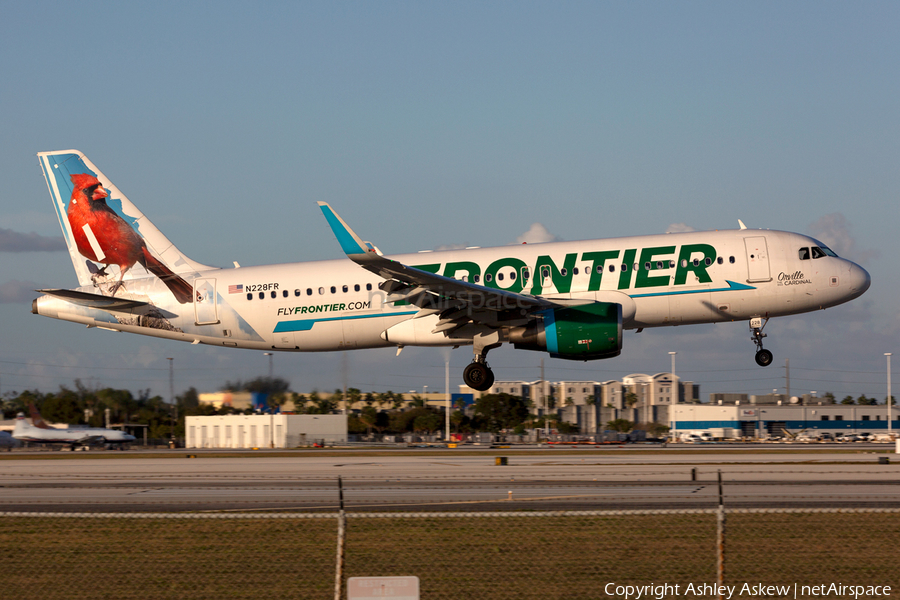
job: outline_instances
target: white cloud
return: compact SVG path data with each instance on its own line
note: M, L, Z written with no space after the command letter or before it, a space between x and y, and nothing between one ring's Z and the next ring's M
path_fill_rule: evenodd
M666 233L671 233L692 232L697 230L693 227L684 223L675 223L669 225L666 230Z
M832 213L823 216L809 226L810 234L827 245L839 255L855 262L865 263L872 259L877 258L879 254L878 250L866 250L859 247L851 233L852 226L842 213Z
M444 244L434 248L435 251L456 250L466 249L466 244Z
M29 303L41 294L34 291L46 286L31 281L11 280L0 285L0 303Z
M63 239L57 236L51 237L43 236L33 232L29 233L21 233L8 229L0 228L0 252L34 252L57 251L66 250L66 245Z
M530 229L516 238L516 243L540 243L561 241L559 237L549 232L545 226L540 223L535 223L531 225Z

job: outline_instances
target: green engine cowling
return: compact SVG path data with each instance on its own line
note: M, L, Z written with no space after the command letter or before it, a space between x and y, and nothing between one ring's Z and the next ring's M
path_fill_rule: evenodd
M542 318L524 327L516 328L510 331L509 340L518 349L546 351L553 357L574 360L591 360L615 357L620 354L622 346L622 304L597 302L595 303L566 308L549 309L539 313Z

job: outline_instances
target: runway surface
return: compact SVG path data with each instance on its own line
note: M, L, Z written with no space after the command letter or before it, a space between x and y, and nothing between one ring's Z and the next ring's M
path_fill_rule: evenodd
M715 507L719 498L718 475L721 470L725 505L733 507L900 507L900 455L887 455L884 448L847 453L797 450L791 454L726 450L709 452L625 451L618 452L500 451L462 454L453 450L380 452L235 452L223 455L182 449L143 457L136 451L93 458L56 452L38 460L13 453L0 459L0 511L122 512L219 511L333 511L338 509L338 476L342 481L346 511L463 511L635 509ZM507 466L495 464L497 455L507 457ZM879 464L879 457L890 456L891 464Z

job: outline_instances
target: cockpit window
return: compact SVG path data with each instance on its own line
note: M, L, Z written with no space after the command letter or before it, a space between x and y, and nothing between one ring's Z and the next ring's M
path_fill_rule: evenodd
M821 252L823 256L837 257L837 254L829 248L825 246L820 246L818 247L813 247L813 258L817 258L821 257L816 255L816 251Z
M799 259L802 260L809 260L810 258L810 252L809 248L805 247L799 249Z

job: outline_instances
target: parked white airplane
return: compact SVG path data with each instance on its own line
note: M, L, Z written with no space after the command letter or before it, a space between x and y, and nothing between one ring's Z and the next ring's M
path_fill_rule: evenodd
M870 285L870 275L857 264L839 257L818 240L800 234L778 231L739 229L445 251L387 257L355 234L327 203L318 203L348 259L223 269L197 264L176 248L79 150L68 150L38 154L78 277L78 289L47 289L33 302L33 313L96 327L216 346L289 351L327 351L381 347L473 345L474 359L462 374L467 385L479 390L488 389L495 378L486 361L488 350L510 342L517 348L548 352L552 357L576 360L603 359L621 354L623 329L748 320L759 366L769 366L774 355L763 347L763 329L770 318L832 307L860 296Z
M22 413L18 413L12 437L17 440L27 442L59 444L67 444L73 448L80 446L107 444L122 444L135 441L136 437L119 430L87 427L60 429L48 426L33 404L29 406L32 423L30 425Z

